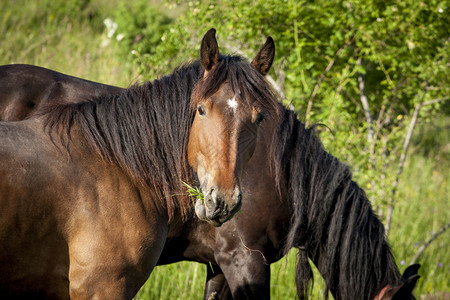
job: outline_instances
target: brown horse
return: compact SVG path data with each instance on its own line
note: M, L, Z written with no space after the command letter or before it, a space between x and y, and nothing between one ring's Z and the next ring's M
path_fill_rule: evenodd
M165 264L183 260L197 261L206 264L208 270L205 300L216 294L216 299L268 299L270 295L270 264L280 259L293 247L299 248L299 260L297 266L297 282L300 299L307 295L306 288L311 275L307 256L317 265L327 284L328 288L337 299L413 299L411 292L418 277L416 265L408 268L401 277L384 238L383 226L373 213L361 189L353 182L347 167L325 152L313 129L306 129L292 111L281 108L283 120L280 124L269 118L263 123L258 135L255 152L246 169L241 185L245 200L240 214L219 228L214 228L194 218L173 223L166 243L158 264ZM277 154L271 166L268 162L271 152Z
M197 205L202 217L217 226L230 219L240 208L242 199L240 183L244 168L254 151L258 128L264 114L274 117L279 106L263 76L273 61L273 42L270 37L251 64L239 57L219 55L213 28L202 38L201 61L178 68L173 74L143 85L131 87L118 95L104 96L81 103L56 105L36 117L20 122L4 122L0 124L0 205L2 213L0 220L0 297L4 298L33 297L64 299L72 298L131 299L153 269L162 251L170 225L174 220L187 218L192 203L184 192L182 181L190 182L192 177L187 162L199 173L198 178L207 196L203 207Z

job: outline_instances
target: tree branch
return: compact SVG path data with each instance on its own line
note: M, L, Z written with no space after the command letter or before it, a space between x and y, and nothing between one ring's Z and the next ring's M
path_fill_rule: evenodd
M419 112L422 106L422 102L424 97L425 97L426 91L424 90L421 101L416 105L410 124L409 128L407 132L403 146L403 150L401 154L397 172L395 180L393 185L392 192L392 196L387 209L386 220L386 237L388 236L390 229L391 222L396 193L401 173L402 173L407 153L412 135L415 126L417 121Z
M369 106L368 99L366 95L364 77L362 73L358 73L358 79L360 94L360 99L365 115L368 126L368 141L371 145L374 137L373 121ZM357 62L357 65L362 66L362 60L360 57Z
M422 106L430 105L433 104L449 100L449 98L437 98L439 99L434 99L423 103Z
M408 77L407 79L400 82L393 89L389 91L390 96L384 98L381 109L378 115L375 128L379 131L381 127L389 123L390 117L389 118L389 113L385 113L388 115L387 116L384 120L383 118L385 112L389 111L392 106L397 102L397 97L392 97L393 94L402 87L407 84L410 80ZM374 134L376 135L375 136L379 133L378 132Z
M386 175L388 167L388 160L389 162L387 155L387 146L388 134L384 135L383 134L381 138L382 140L382 158L383 164L382 162L381 178L381 182L383 186L385 183ZM385 189L381 188L378 191L379 199L382 199L381 200L385 199ZM378 216L382 219L383 215L382 205L378 205ZM378 127L377 130L379 130Z
M450 223L448 223L442 227L439 231L432 235L430 239L420 247L414 257L410 263L410 265L415 264L417 260L424 251L438 236L442 234L450 227Z
M281 97L282 100L286 99L286 97L281 87L271 76L267 74L266 76L265 76L267 80L271 85L276 92L278 93L279 97Z
M386 218L386 237L389 234L392 217L394 203L395 201L395 197L399 181L403 168L406 156L413 130L417 121L418 115L421 108L423 106L429 105L448 100L448 98L433 99L429 101L423 102L422 101L425 96L427 90L425 86L421 101L417 104L412 117L409 129L408 130L403 147L403 151L401 155L398 167L397 174L393 186L392 193L392 197L389 204L387 211Z

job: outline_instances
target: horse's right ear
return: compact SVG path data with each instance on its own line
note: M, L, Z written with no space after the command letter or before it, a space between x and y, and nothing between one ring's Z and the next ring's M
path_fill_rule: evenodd
M259 51L256 56L251 63L252 66L256 69L264 76L268 73L272 65L274 59L275 53L275 45L273 39L269 36L266 41L265 43Z
M206 72L211 70L214 66L219 60L219 50L216 38L215 37L216 30L212 27L204 36L202 40L201 47L201 54L200 52L202 66L203 66Z

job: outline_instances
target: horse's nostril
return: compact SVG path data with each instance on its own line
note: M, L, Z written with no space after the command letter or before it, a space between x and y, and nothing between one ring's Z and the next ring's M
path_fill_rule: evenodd
M242 194L243 193L239 193L238 197L237 195L237 199L236 203L242 202L242 197L243 199Z
M205 205L208 210L215 210L215 200L213 195L210 194L212 193L208 193L205 197Z

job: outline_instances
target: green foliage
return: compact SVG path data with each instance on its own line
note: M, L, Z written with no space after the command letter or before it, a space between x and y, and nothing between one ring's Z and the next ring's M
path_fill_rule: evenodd
M123 52L124 58L131 60L134 58L139 58L140 54L147 56L154 54L154 48L161 42L161 38L163 34L169 27L173 20L155 6L149 5L148 1L141 0L130 2L121 2L114 14L114 22L116 22L117 30L110 28L109 37L115 38Z

